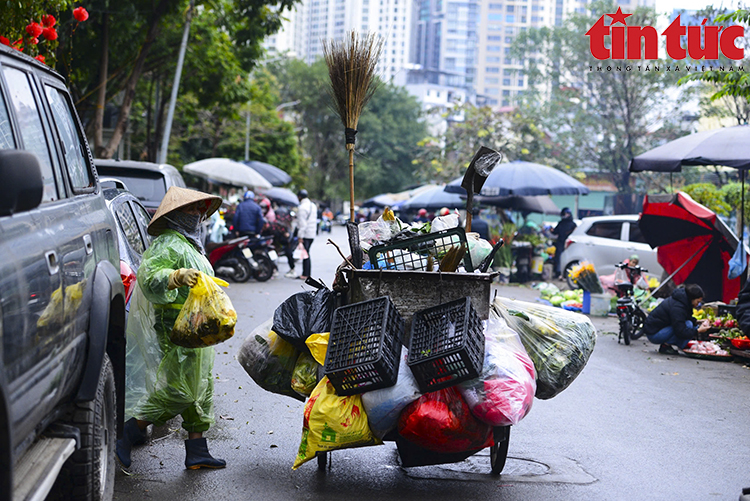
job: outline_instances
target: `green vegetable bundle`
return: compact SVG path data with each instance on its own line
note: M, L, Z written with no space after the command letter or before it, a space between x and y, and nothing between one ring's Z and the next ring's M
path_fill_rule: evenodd
M540 399L550 399L568 387L584 368L594 348L596 335L595 328L589 319L584 315L551 307L497 297L491 307L504 318L510 327L519 334L522 342L533 362L537 373L537 388L535 396Z

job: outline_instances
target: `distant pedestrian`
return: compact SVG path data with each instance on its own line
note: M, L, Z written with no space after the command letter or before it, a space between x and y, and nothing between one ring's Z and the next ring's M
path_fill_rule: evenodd
M249 190L244 194L244 200L238 206L235 212L233 222L234 229L239 235L254 237L261 233L264 225L263 212L260 206L254 200L255 196L253 192Z
M479 211L475 209L472 216L471 231L479 234L480 238L490 241L489 228L489 224L479 216Z
M298 197L300 201L297 212L296 224L298 237L302 242L304 247L307 252L307 257L303 259L302 268L302 274L298 277L304 281L311 275L311 262L309 254L311 246L316 235L318 210L316 205L309 199L307 190L303 189L298 192Z
M422 224L429 222L430 220L428 217L427 209L421 208L418 212L417 216L414 221L415 223Z
M565 247L565 243L568 237L576 228L576 223L573 221L572 214L569 208L565 207L561 211L560 215L561 219L555 228L550 231L557 236L555 245L554 264L555 276L559 279L563 279L560 258Z

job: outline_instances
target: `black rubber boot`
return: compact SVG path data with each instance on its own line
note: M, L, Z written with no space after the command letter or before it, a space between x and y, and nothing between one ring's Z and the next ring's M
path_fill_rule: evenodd
M122 438L117 441L116 446L116 455L124 467L129 468L131 465L131 454L132 446L136 445L140 445L146 442L147 436L145 430L141 430L138 426L135 418L131 418L124 425Z
M186 457L185 464L187 469L211 468L216 469L224 468L226 465L226 461L212 457L208 450L206 439L203 437L194 439L185 440L186 452Z

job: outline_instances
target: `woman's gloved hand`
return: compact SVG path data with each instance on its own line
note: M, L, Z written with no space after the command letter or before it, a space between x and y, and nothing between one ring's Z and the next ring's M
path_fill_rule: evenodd
M168 289L172 290L184 286L192 287L196 285L200 274L199 270L193 269L180 268L171 273L168 280Z

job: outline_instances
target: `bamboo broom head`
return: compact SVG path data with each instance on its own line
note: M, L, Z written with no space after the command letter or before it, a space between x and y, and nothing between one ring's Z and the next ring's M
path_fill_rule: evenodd
M340 118L346 130L347 146L350 150L354 148L354 138L360 117L365 106L372 97L380 82L376 77L376 66L381 54L383 46L383 39L372 33L360 37L355 31L351 31L340 41L329 40L323 42L324 57L328 67L330 80L330 92L333 102L332 108Z

